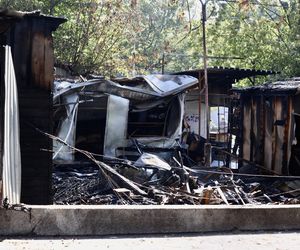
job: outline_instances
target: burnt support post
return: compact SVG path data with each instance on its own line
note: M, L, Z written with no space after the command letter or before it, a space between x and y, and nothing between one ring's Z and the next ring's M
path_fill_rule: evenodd
M204 148L205 164L205 166L210 167L211 163L211 156L212 150L211 143L205 143Z
M2 10L0 13L0 46L11 46L13 66L15 73L18 92L19 114L21 158L21 202L29 204L52 204L52 152L52 140L38 132L35 128L51 134L53 129L52 123L53 111L53 104L51 91L54 78L54 64L53 41L52 34L65 19L48 16L35 12L20 12L16 11ZM5 62L2 55L0 62L0 94L3 98L3 88L4 84L3 79L4 71L3 64ZM1 130L2 134L3 113L2 106L0 113ZM3 55L3 49L0 49L0 54ZM0 146L2 150L2 143L0 139Z
M206 118L206 143L210 145L210 135L209 131L210 119L210 112L208 96L208 84L207 63L207 57L206 36L206 19L207 21L206 13L206 9L207 3L210 1L206 0L200 0L201 5L202 9L202 20L201 18L202 24L202 36L203 56L204 76L204 82L205 98ZM205 150L205 164L208 168L210 166L211 152L211 150ZM211 146L207 147L211 149ZM201 95L201 91L200 89L200 93ZM200 116L199 119L200 121Z
M162 74L166 73L165 72L165 52L163 52L162 57L161 71Z

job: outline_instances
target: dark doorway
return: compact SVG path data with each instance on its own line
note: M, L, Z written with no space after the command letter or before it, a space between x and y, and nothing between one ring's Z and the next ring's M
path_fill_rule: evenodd
M101 97L99 98L93 98L93 101L89 102L84 102L79 104L77 120L76 135L76 140L75 147L81 149L97 154L103 154L104 140L106 123L107 105L107 97ZM75 153L75 159L80 160L86 158L85 156L79 153Z

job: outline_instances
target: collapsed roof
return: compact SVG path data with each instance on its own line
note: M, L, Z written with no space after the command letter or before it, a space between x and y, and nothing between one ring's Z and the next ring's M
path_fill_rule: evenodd
M295 95L299 94L300 88L300 78L293 78L289 79L275 82L269 82L262 85L260 85L244 88L238 88L234 89L235 92L239 92L245 94L254 95L259 93L261 94L263 93L268 94L277 93L275 94L283 93L288 94Z
M57 116L58 125L57 136L73 146L77 143L85 142L86 144L92 145L89 138L97 138L96 147L97 152L106 156L115 157L118 153L118 148L131 146L133 138L139 138L139 141L153 147L169 147L174 144L179 137L182 131L182 123L184 112L184 97L181 93L198 83L197 79L191 76L159 75L148 75L146 76L140 76L130 79L125 78L110 80L105 80L104 78L94 79L81 83L55 82L55 86L53 98ZM75 158L73 152L60 143L54 142L54 149L55 153L53 159L68 160L72 161ZM83 128L89 126L98 131L91 135L92 128L87 132ZM101 126L103 131L98 130L95 126Z
M48 15L43 14L39 11L25 12L6 9L1 9L0 7L0 22L1 26L0 29L0 33L3 33L7 31L10 27L10 26L19 21L26 18L45 20L47 22L47 26L52 30L56 30L60 24L65 22L68 20L67 19L60 17L56 17Z
M197 79L191 76L181 75L182 76L166 75L149 75L145 76L138 76L130 79L126 78L117 78L112 80L97 79L93 79L86 82L74 84L69 83L64 83L57 86L54 95L54 101L61 95L69 94L70 92L85 91L87 90L101 93L112 94L133 100L138 101L145 101L160 98L166 97L170 95L175 95L193 86L198 83Z
M238 68L216 67L210 67L207 69L209 84L213 85L216 84L227 84L225 83L233 84L238 81L242 79L257 76L264 76L276 74L279 72L276 72L268 70L264 70L244 69ZM173 73L175 75L187 75L192 76L197 78L201 78L199 77L204 74L204 69L193 69L195 70L190 70Z

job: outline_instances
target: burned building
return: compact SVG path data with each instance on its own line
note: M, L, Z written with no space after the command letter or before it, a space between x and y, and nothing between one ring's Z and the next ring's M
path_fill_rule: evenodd
M208 71L208 97L210 114L209 129L209 141L215 146L220 147L229 152L231 152L234 146L233 139L235 131L231 131L231 127L230 124L233 123L233 108L235 105L235 99L232 99L231 94L231 90L235 84L244 79L247 79L254 83L255 78L274 74L276 73L272 71L235 68L217 67L211 67L207 69ZM189 91L186 96L185 109L185 119L189 127L190 131L200 135L201 137L206 138L207 123L206 112L205 97L203 89L204 71L203 69L197 69L174 73L174 74L179 75L183 74L192 76L198 78L199 84ZM221 166L224 159L224 155L217 153L213 148L212 165ZM228 160L227 158L227 165L229 166Z
M1 179L3 183L2 195L12 203L45 204L51 203L52 152L46 151L52 148L52 140L37 132L36 128L52 134L52 95L51 90L53 82L53 70L54 62L52 34L65 19L48 16L35 12L24 12L0 10L0 40L2 45L0 49L1 57L1 78L0 133Z
M12 203L45 204L52 203L51 195L54 191L56 204L136 204L248 204L271 201L251 193L240 193L236 188L247 190L254 184L235 178L233 172L223 164L217 168L205 169L201 163L186 161L190 156L181 140L184 118L194 116L191 125L192 130L201 135L206 133L206 117L201 90L203 86L203 70L182 72L170 75L150 75L131 78L118 78L109 80L99 77L86 81L78 82L56 81L54 85L52 32L65 20L43 15L38 12L27 13L2 11L0 17L1 62L0 149L3 188L1 195ZM232 135L236 136L240 158L261 165L276 173L298 174L299 164L298 155L299 149L298 112L298 91L299 79L240 90L234 92L239 98L233 99L227 94L232 84L241 79L258 75L267 75L273 72L222 68L213 68L208 70L209 84L209 106L217 109L217 127L210 130L210 140L225 143L221 145L230 153L231 149ZM57 168L63 165L63 171L52 173L53 162ZM232 123L232 118L239 109L238 123ZM68 165L74 167L79 164L80 170L74 168L69 171ZM216 174L210 181L206 178L212 174ZM52 190L52 175L56 189ZM235 129L232 124L239 124ZM283 202L290 202L285 198Z
M249 79L253 81L252 79L258 76L267 76L275 73L271 71L235 68L217 67L211 67L207 69L208 71L208 84L209 104L212 113L214 109L219 107L218 113L222 114L228 120L229 109L231 105L230 91L235 83L243 79ZM189 75L198 79L199 81L198 85L187 94L186 100L185 111L187 119L189 120L193 131L199 134L203 137L206 137L206 119L204 99L203 87L204 71L203 69L194 69L196 70L191 70L173 73L177 75ZM214 138L214 129L211 125L211 137ZM201 126L199 126L199 119L201 122ZM199 118L199 113L201 117Z
M181 122L184 116L184 90L195 87L198 81L194 77L183 75L177 77L166 75L152 75L127 79L117 79L111 80L95 79L79 83L57 82L54 97L54 104L57 115L57 132L54 145L54 162L57 168L53 175L55 189L54 204L154 204L158 205L171 204L191 204L195 205L208 204L294 204L299 203L299 177L291 176L283 176L277 172L278 176L261 174L260 170L269 166L253 158L247 157L244 150L252 146L256 157L275 157L276 161L285 161L275 148L285 149L283 131L287 131L291 139L289 147L292 148L289 167L293 159L297 164L298 135L297 120L290 116L297 116L298 90L300 82L296 80L237 90L230 96L235 105L229 107L232 111L231 115L237 118L236 122L229 121L229 132L235 135L239 144L236 150L241 155L237 158L242 163L246 163L251 166L247 170L233 169L221 162L220 166L207 166L193 161L186 161L190 156L179 140L182 131ZM265 140L272 130L275 138L274 145L275 151L263 152L258 143ZM258 130L266 123L274 127L264 132ZM227 152L233 157L229 160L236 159L230 147ZM276 173L276 169L271 169L267 173ZM283 132L278 131L277 126L282 126ZM172 86L168 91L162 88ZM164 82L169 82L168 86L164 86ZM213 147L220 149L215 143ZM251 140L247 139L251 133ZM264 119L270 119L267 123Z
M189 127L190 131L205 137L206 121L205 107L203 93L199 95L199 84L196 79L203 80L203 70L184 71L170 75L153 75L130 78L122 78L109 80L101 79L93 79L89 81L80 83L60 82L56 83L54 99L55 105L56 135L73 147L79 148L108 157L119 157L136 158L140 152L136 152L139 144L146 146L148 151L157 151L156 153L163 155L173 146L181 140L183 129L181 121L185 120ZM274 73L270 71L266 71L225 68L209 68L209 103L211 112L210 131L210 139L215 146L220 146L225 150L231 151L232 143L232 132L228 129L232 112L232 99L229 94L233 84L242 79L259 75L264 76ZM76 153L70 147L59 142L54 142L54 161L61 164L68 164L80 159L81 154ZM188 93L183 95L184 90ZM214 153L213 158L217 158ZM218 166L223 163L218 162Z
M239 153L240 157L260 165L277 174L296 175L300 174L299 150L300 134L300 98L299 94L300 86L300 78L294 78L288 80L275 82L243 89L237 89L233 91L239 95L239 104L236 108L240 110L239 128L240 128L238 136L240 149Z
M163 151L174 146L180 139L182 131L182 122L184 114L184 91L197 84L198 80L192 76L156 75L148 75L129 79L125 78L109 80L101 79L94 79L81 83L57 82L54 96L55 118L57 125L56 135L72 146L107 157L120 157L135 158L139 151L137 143L147 146L149 150L157 148ZM70 147L59 142L55 143L53 160L64 163L80 160L81 155L74 152Z

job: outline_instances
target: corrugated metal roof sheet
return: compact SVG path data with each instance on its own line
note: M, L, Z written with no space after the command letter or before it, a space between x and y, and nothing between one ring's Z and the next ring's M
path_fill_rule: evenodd
M239 68L216 67L215 67L210 67L206 70L208 71L208 75L209 83L222 83L225 79L232 81L232 82L240 80L244 78L256 76L261 75L259 76L264 76L276 74L280 73L268 70L243 69ZM195 70L190 70L172 73L172 74L179 75L190 75L198 78L200 74L204 74L204 69L193 69ZM218 80L222 80L223 81L218 81Z
M4 141L3 146L4 150L3 157L3 197L8 198L8 202L12 204L16 204L20 203L21 189L21 161L20 144L19 121L19 110L18 101L17 86L13 62L12 59L11 50L10 46L5 46L5 96L4 119Z
M233 89L236 93L237 92L248 94L269 93L277 93L281 92L284 93L297 94L300 90L300 78L293 78L281 81L272 82L268 82L264 84L250 87Z

